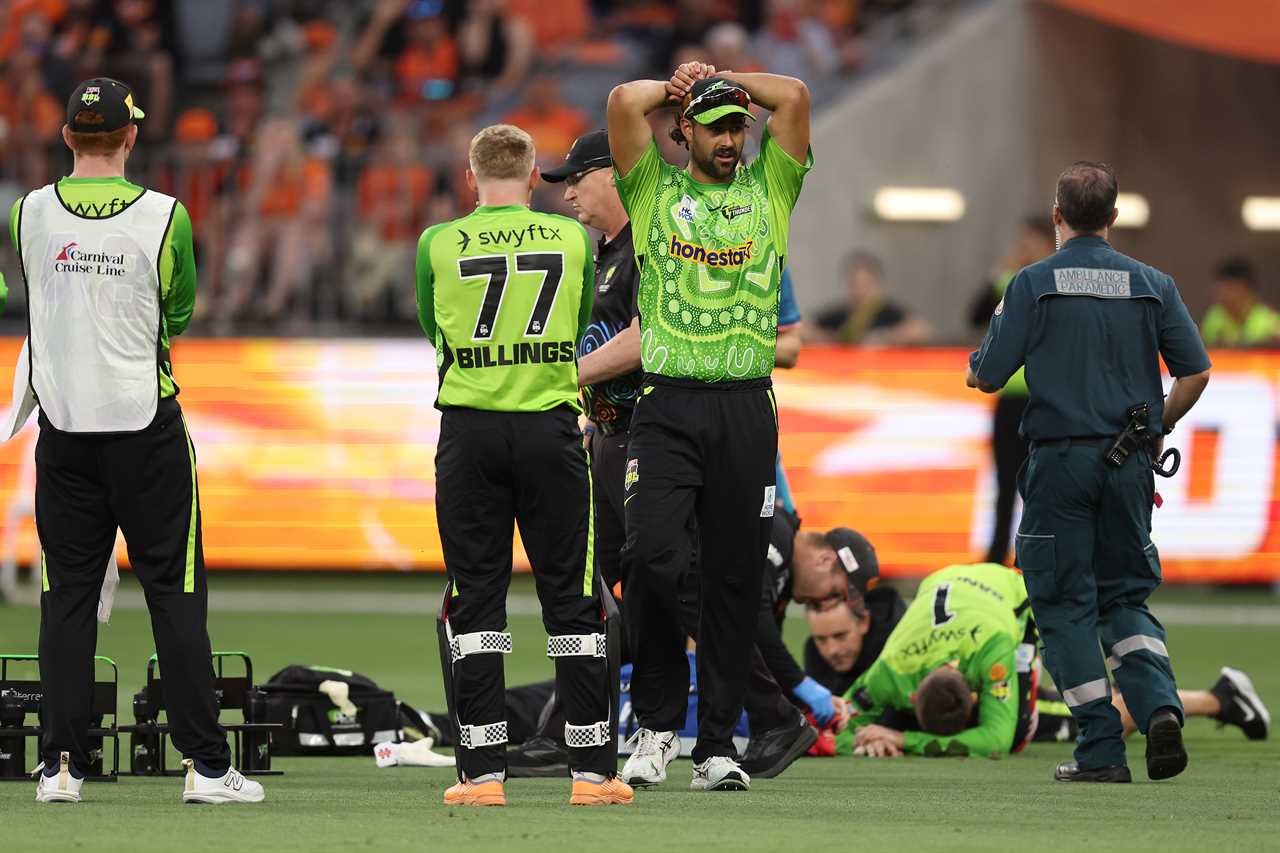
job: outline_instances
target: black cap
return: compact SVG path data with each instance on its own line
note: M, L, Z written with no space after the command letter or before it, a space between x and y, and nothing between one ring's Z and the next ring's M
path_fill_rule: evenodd
M607 130L598 130L580 136L574 143L562 164L556 167L542 172L542 179L552 183L559 183L572 175L586 170L612 166Z
M865 595L875 584L879 577L879 565L874 547L864 536L848 528L840 527L828 531L824 536L825 542L835 550L840 565L847 574L851 593L855 591L860 595Z
M710 124L728 115L740 114L747 120L754 121L755 117L750 111L751 99L747 91L739 84L731 80L714 76L696 81L688 92L687 101L683 109L683 116L704 125Z
M67 104L66 122L72 132L79 133L112 132L128 126L136 120L144 118L144 112L134 104L132 89L120 81L109 78L94 78L81 82L73 92Z

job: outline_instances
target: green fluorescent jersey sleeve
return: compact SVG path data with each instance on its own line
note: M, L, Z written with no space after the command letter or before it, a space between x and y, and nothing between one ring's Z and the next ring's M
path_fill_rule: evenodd
M591 310L594 273L589 236L579 222L560 216L532 211L521 205L481 207L467 217L431 227L419 241L416 282L420 323L435 345L439 379L438 408L462 407L496 411L543 411L565 404L579 412L576 347Z
M415 270L417 307L420 324L424 332L436 348L439 356L440 347L436 337L437 333L434 306L434 279L430 255L430 242L439 231L443 224L426 229L421 236L418 243Z
M877 722L883 713L892 708L911 710L909 695L914 688L909 677L895 671L881 657L859 677L846 693L844 698L851 701L854 713L845 730L836 736L836 754L851 755L854 748L854 736L859 729Z
M196 271L191 220L187 211L181 202L177 202L158 263L166 331L167 335L179 335L185 331L193 314L196 295Z
M655 141L651 139L648 147L634 167L625 176L614 170L615 180L620 199L631 223L649 223L654 219L658 189L663 177L679 171L662 159ZM633 228L635 254L639 259L646 253L648 242L641 231Z
M813 165L812 149L807 152L805 163L799 163L774 142L766 126L761 142L760 152L749 168L759 182L767 187L770 205L770 225L773 231L773 239L780 257L785 260L788 250L790 217L799 195L806 175Z

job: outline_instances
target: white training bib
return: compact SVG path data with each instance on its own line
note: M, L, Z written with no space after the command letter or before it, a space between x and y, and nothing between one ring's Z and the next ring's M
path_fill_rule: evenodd
M30 381L42 412L56 429L71 432L129 432L144 429L154 419L159 400L159 347L161 328L161 304L158 259L176 202L173 197L147 190L119 214L100 219L83 218L66 209L52 184L30 193L23 201L18 227L22 267L28 294Z

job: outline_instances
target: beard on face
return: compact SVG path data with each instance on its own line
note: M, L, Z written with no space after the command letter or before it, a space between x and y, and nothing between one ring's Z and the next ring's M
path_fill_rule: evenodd
M700 170L709 176L719 179L727 178L733 175L740 160L740 152L731 146L720 145L713 148L704 155L698 152L691 151L691 155L695 160ZM732 162L724 165L715 158L721 154L733 157Z

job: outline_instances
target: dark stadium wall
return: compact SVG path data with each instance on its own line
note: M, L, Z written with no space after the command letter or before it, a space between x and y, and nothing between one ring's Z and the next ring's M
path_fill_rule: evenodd
M968 302L1005 252L1026 212L1048 211L1057 172L1075 159L1103 159L1117 168L1122 190L1143 193L1152 208L1147 227L1113 232L1116 246L1174 274L1194 315L1199 316L1211 300L1211 271L1222 256L1241 253L1255 259L1266 300L1280 302L1280 232L1250 233L1241 222L1240 207L1245 195L1280 195L1280 169L1275 168L1275 140L1280 138L1280 67L1227 58L1162 42L1028 0L991 0L957 22L955 27L888 73L864 83L817 119L814 130L815 174L807 184L794 217L790 259L802 306L809 313L841 296L840 263L845 252L860 247L882 256L891 297L926 316L942 341L967 341ZM968 205L962 221L934 225L888 223L877 220L870 209L876 188L887 185L956 187Z

